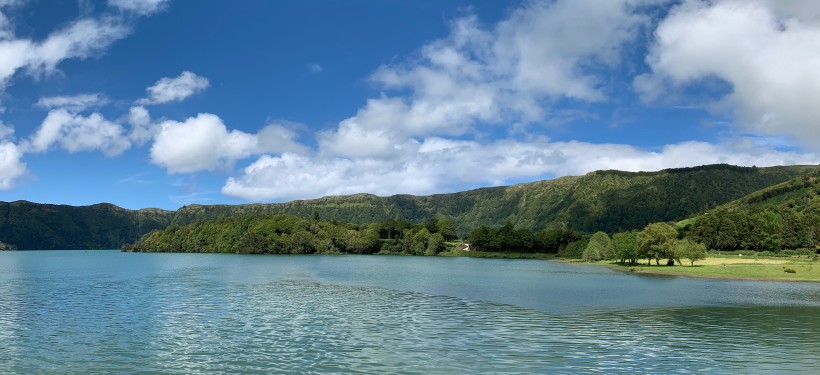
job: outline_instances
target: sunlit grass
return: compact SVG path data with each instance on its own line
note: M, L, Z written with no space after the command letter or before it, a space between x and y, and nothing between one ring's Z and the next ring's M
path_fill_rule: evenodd
M615 268L637 273L678 275L687 276L721 278L797 281L820 281L820 262L807 257L788 257L784 258L776 257L725 257L721 256L717 257L710 256L703 260L696 261L694 267L684 260L684 265L667 266L663 265L659 266L655 265L648 266L645 260L634 266L622 265L611 262L600 262L596 264L611 266ZM786 270L793 270L793 273Z

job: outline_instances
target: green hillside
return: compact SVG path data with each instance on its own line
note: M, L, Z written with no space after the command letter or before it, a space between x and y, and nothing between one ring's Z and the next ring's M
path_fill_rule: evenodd
M678 220L728 202L765 187L783 182L805 173L818 170L818 166L796 166L762 168L712 165L699 167L635 173L615 171L596 171L583 176L568 177L504 187L485 188L457 193L426 196L400 195L385 197L362 194L277 204L189 206L180 208L173 222L182 225L201 220L211 220L239 214L257 214L280 213L309 218L315 211L323 219L332 219L355 223L364 223L402 218L414 223L432 217L447 217L454 221L462 235L472 228L483 225L500 226L509 220L516 226L536 230L556 225L587 232L602 230L609 232L642 227L651 222Z
M0 242L11 244L22 250L31 249L108 249L120 248L125 243L133 242L150 231L167 227L173 218L175 212L156 209L128 210L109 204L98 204L90 206L76 206L41 204L24 201L0 202Z
M808 173L820 171L817 166L798 166L751 168L721 165L635 173L615 171L599 171L580 176L501 187L484 188L457 193L426 196L397 195L388 197L360 194L274 204L224 205L189 205L175 212L155 209L129 210L106 204L79 207L42 204L20 201L8 203L0 202L0 241L24 249L89 249L116 248L134 241L154 229L164 228L171 224L184 225L201 221L211 221L226 217L285 214L306 218L318 214L321 219L355 223L383 222L392 219L404 219L414 223L433 218L447 218L453 221L461 235L478 226L500 226L509 220L517 227L537 230L553 226L562 226L584 232L605 231L610 232L642 227L651 222L679 220L742 197L766 187L788 181Z
M820 246L820 172L815 171L781 183L770 186L680 222L679 224L689 236L713 249L722 250L750 250L779 252L785 250L806 248L813 249Z

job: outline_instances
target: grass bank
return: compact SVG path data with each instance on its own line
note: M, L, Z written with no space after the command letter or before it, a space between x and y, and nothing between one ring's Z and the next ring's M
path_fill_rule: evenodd
M608 261L593 263L576 262L580 264L588 264L606 266L618 270L642 274L652 274L749 280L798 281L820 282L820 262L810 257L753 257L731 256L716 256L712 255L703 260L696 262L693 267L688 264L672 266L665 266L647 265L645 260L634 266L627 266Z

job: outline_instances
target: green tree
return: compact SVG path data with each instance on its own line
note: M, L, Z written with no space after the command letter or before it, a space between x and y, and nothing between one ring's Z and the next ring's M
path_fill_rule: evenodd
M458 236L455 225L450 219L441 219L437 221L436 227L437 233L440 233L446 241L452 241L458 239Z
M596 232L590 239L590 240L582 255L582 259L589 262L602 260L603 259L607 259L607 256L610 252L611 239L609 237L605 232Z
M637 236L637 243L642 252L646 254L651 259L655 259L658 266L660 259L668 259L674 261L674 253L678 232L672 225L665 223L653 223L644 228Z
M426 227L424 227L420 230L413 236L410 250L413 255L423 255L427 249L431 234Z
M612 236L612 245L613 253L616 254L616 258L622 263L627 263L632 265L636 264L640 256L637 240L638 233L635 231L629 231L627 232L617 233Z
M445 240L444 236L440 233L436 233L431 235L428 241L427 247L425 251L425 255L432 256L437 255L445 249L445 243L444 245Z
M693 241L689 239L685 239L678 242L677 247L677 251L680 256L689 260L692 267L695 261L705 259L706 255L706 245Z

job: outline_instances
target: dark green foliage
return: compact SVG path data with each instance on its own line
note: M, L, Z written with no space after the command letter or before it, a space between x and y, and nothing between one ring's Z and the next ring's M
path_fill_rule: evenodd
M544 230L534 233L530 230L525 228L515 228L509 220L503 227L496 228L481 226L472 230L467 237L467 241L474 251L509 253L535 253L558 254L571 243L580 239L581 234L565 229L554 229Z
M614 232L642 228L649 223L679 220L774 184L778 184L809 172L818 170L818 166L800 166L757 168L738 167L726 165L711 165L693 168L671 169L658 172L641 172L599 171L576 177L567 177L506 187L485 188L457 193L422 196L399 195L384 197L362 194L328 197L312 200L275 204L189 206L181 208L174 217L174 222L180 224L217 219L228 216L280 213L311 218L316 212L322 219L358 223L383 222L392 219L417 223L437 218L446 218L455 224L456 232L465 235L472 229L482 226L497 227L511 221L515 227L536 230L560 226L589 233L597 231Z
M746 201L771 205L787 198L801 215L785 216L779 211L783 221L783 233L779 236L750 238L747 244L760 249L820 244L820 199L815 199L820 189L813 175L783 183L818 168L814 166L754 168L713 165L646 173L600 171L577 177L568 177L506 187L486 188L457 193L420 197L405 195L378 197L366 194L273 204L186 206L175 212L152 209L133 211L106 204L78 207L37 204L21 201L9 203L0 202L0 241L16 245L20 249L92 249L115 248L134 241L152 230L165 228L172 224L180 226L230 217L287 214L310 219L314 222L335 220L360 224L379 222L378 237L389 241L391 247L404 246L406 230L418 231L412 223L424 223L431 235L439 232L447 241L462 236L473 228L502 226L509 221L521 234L519 239L514 232L505 232L511 246L518 248L538 248L551 253L580 255L584 248L569 247L579 239L571 237L572 231L559 232L554 228L566 228L589 233L597 231L615 232L642 227L651 222L677 220L719 205L773 184L780 184L759 194L747 197ZM742 236L725 235L713 240L729 241L721 247L747 245L732 243ZM331 241L322 245L332 250L337 245ZM249 235L244 241L251 243L260 239ZM523 231L543 230L550 232L527 233ZM303 237L299 243L310 242Z
M198 222L183 226L172 225L166 229L151 232L132 245L123 246L123 251L146 252L207 252L230 253L275 254L351 253L356 254L369 254L380 250L381 243L376 226L370 225L359 226L352 224L346 224L308 220L287 215L270 215L261 217L242 216L224 218L216 221Z
M13 244L20 250L42 249L108 249L119 248L125 243L136 241L142 235L152 230L165 228L171 223L174 212L155 209L128 210L109 204L100 204L79 207L60 205L38 204L25 201L0 202L0 241Z
M611 244L611 238L604 232L597 232L592 235L587 246L582 255L582 259L589 262L599 261L605 259L609 259Z
M671 262L680 258L676 252L676 242L678 235L678 231L672 225L665 223L652 223L637 234L637 243L641 253L649 259L654 259L656 264L660 264L660 259L666 259Z
M638 259L643 257L638 246L637 239L638 232L634 231L615 233L612 237L612 249L616 259L623 264L630 264L632 265L637 264Z

